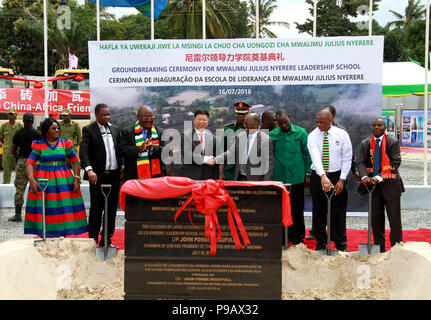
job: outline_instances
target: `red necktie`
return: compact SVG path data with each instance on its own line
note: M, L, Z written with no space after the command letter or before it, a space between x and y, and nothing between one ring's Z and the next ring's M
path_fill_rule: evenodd
M201 132L199 133L200 139L201 151L204 152L203 136L203 133Z

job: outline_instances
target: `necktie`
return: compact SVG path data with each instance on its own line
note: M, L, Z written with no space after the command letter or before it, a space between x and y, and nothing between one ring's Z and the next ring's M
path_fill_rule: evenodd
M111 156L111 148L109 138L110 131L109 127L106 127L105 130L106 144L108 152L107 153L107 163L106 168L108 171L111 167L111 161L112 163Z
M325 131L323 141L323 145L322 160L323 168L325 172L328 172L329 170L329 144L328 135L327 131Z
M374 149L374 153L373 170L373 176L379 175L380 171L381 161L381 150L379 142L380 142L380 139L375 139L376 145Z
M203 132L199 132L200 140L201 151L202 155L204 153L204 149L203 136Z

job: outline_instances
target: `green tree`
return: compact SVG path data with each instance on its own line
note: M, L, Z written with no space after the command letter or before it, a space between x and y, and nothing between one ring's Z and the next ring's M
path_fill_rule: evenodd
M316 36L350 36L368 33L366 30L360 30L355 22L351 21L351 18L357 17L361 6L368 6L369 2L368 0L343 0L339 6L337 0L319 0L317 7L317 15ZM300 33L307 33L313 36L313 20L309 18L303 24L295 23ZM314 12L313 0L305 0L310 6L309 11L312 17ZM374 0L373 5L373 11L378 10L378 3L381 0Z
M172 0L166 9L165 8L167 17L166 21L168 28L172 30L177 38L188 39L198 39L202 38L202 0ZM206 3L206 30L207 38L225 38L231 30L230 23L227 16L234 13L233 9L229 2L220 0L208 0Z
M38 75L43 75L43 0L38 0L32 3L22 0L4 0L4 9L0 14L0 18L4 17L7 19L0 19L0 45L0 55L4 61L8 59L18 73ZM47 3L48 23L48 36L49 70L52 74L56 69L68 67L68 51L78 56L80 63L80 67L88 67L87 41L96 39L96 28L95 5L88 1L81 5L75 0L69 0L67 4L70 8L71 15L70 28L59 28L57 24L58 15L56 10L61 0L52 0ZM101 39L114 39L119 36L113 16L102 11L101 15L106 19L101 19Z
M278 37L268 28L271 26L278 25L283 26L289 28L289 23L282 21L271 21L270 18L274 11L279 7L275 4L276 0L259 0L259 37L265 37L274 38ZM252 37L256 37L256 19L257 21L256 12L256 2L253 0L249 0L250 13L249 14L251 21L249 25L249 29Z
M408 0L408 4L403 15L393 10L388 10L396 16L397 20L392 21L388 23L389 28L392 26L405 28L406 27L416 20L420 20L424 18L425 12L426 10L424 5L420 3L420 0Z

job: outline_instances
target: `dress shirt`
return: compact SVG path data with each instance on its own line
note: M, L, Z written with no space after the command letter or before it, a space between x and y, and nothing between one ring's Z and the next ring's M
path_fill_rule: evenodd
M345 180L351 167L352 159L352 145L348 133L345 131L332 125L328 131L329 151L330 162L329 167L329 173L341 170L340 178ZM320 177L325 173L322 162L323 142L324 132L317 127L309 134L307 146L312 160L311 169L315 171Z
M248 161L249 156L252 149L252 147L256 139L256 138L259 131L258 129L257 131L251 134L248 134L247 138L248 140L248 147L246 160ZM246 163L242 165L240 165L240 174L246 176L247 176L246 169Z
M381 147L383 136L383 135L379 137L377 137L377 138L373 136L373 138L374 140L379 139L380 139L379 142L379 147ZM375 177L378 181L379 183L383 181L383 178L381 176L377 175ZM367 177L368 176L364 176L364 177L361 178L363 179Z
M105 148L106 155L106 159L105 170L114 170L118 169L118 163L116 157L115 147L113 137L110 128L111 124L109 122L107 127L106 128L102 125L97 122L97 124L100 130L104 144ZM85 169L86 171L91 170L92 170L92 166L87 166Z

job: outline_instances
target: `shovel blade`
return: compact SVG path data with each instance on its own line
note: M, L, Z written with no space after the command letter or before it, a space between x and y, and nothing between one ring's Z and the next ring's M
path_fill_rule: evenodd
M318 250L318 257L321 258L325 256L334 256L338 255L339 251L337 250L328 250L324 249L326 250Z
M373 255L374 254L380 253L380 246L378 245L370 245L370 249L369 251L368 244L360 244L358 245L359 251L359 256Z
M106 261L111 259L115 257L116 255L116 249L114 248L108 247L105 255L105 248L103 247L98 247L100 248L96 248L96 257L97 257L101 260Z

